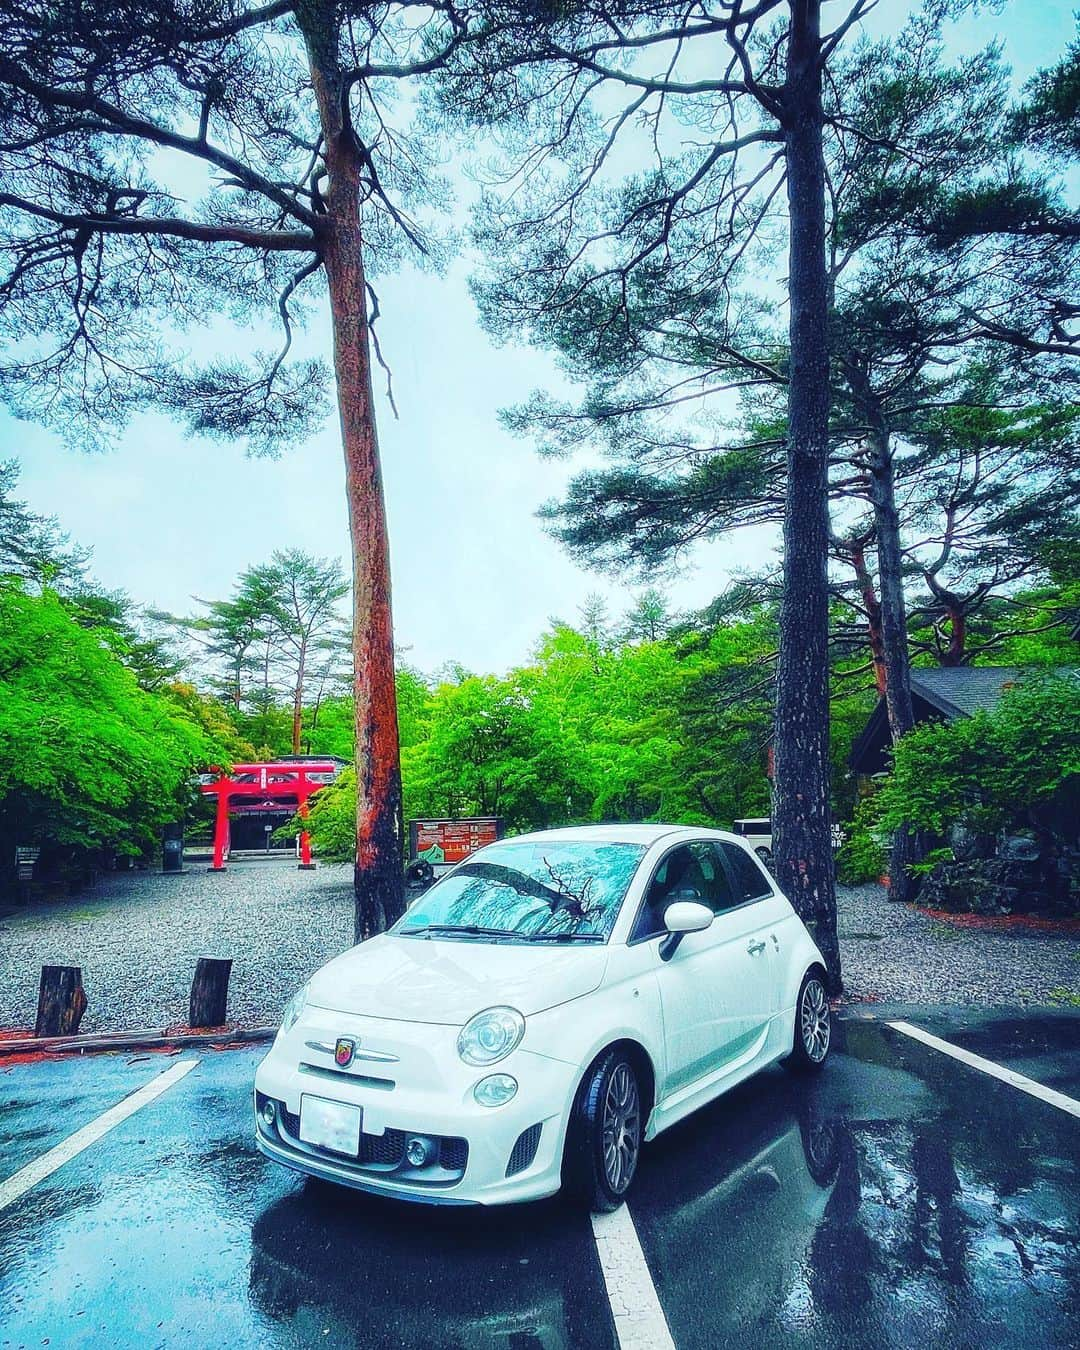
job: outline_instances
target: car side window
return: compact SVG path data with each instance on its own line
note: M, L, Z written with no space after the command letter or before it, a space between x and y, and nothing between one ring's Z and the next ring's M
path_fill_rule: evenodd
M661 861L649 885L630 940L640 941L666 932L664 914L668 906L676 901L685 900L705 904L717 914L736 903L728 878L713 845L707 842L697 842L676 847Z
M740 904L772 894L772 887L760 864L744 848L725 842L720 845L734 881L735 889L735 903Z

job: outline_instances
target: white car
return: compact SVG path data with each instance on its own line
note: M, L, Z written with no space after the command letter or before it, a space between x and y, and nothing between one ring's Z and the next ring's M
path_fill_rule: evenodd
M771 819L767 818L744 818L733 821L733 832L745 840L762 862L768 865L772 858L773 848Z
M598 1211L620 1205L634 1176L643 1142L778 1059L800 1069L820 1069L829 1051L831 1027L823 958L790 904L745 844L729 833L662 825L627 825L554 830L504 840L480 850L425 892L391 930L329 961L289 1002L274 1044L256 1073L256 1142L264 1155L312 1176L383 1194L433 1203L495 1204L539 1198L571 1185Z

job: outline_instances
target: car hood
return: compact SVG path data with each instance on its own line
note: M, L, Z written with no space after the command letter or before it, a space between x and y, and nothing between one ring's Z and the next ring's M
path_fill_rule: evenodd
M396 1020L461 1025L486 1007L508 1004L527 1016L585 995L599 986L607 963L607 946L595 945L567 946L398 937L385 934L358 945L321 968L308 984L308 1000L312 1005L341 1012Z

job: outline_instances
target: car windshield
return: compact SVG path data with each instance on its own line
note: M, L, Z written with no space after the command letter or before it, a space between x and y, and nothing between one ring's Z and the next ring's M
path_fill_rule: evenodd
M604 941L610 933L622 901L646 848L628 843L551 842L506 842L488 847L431 888L410 909L392 931L403 936L460 936L522 941Z

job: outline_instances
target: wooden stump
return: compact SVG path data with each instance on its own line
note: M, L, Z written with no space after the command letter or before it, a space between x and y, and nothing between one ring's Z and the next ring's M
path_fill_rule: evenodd
M199 958L191 990L189 1010L189 1024L190 1028L215 1027L224 1024L226 1020L228 986L232 963L232 959Z
M41 972L35 1033L35 1037L75 1035L87 1006L87 1000L82 984L81 967L45 965Z

